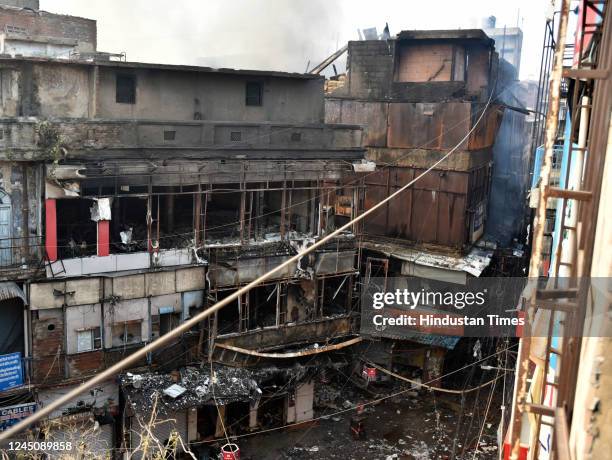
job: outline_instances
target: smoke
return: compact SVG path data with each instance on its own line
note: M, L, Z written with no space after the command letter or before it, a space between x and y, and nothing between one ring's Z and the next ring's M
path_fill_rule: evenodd
M344 21L342 2L330 0L180 0L175 3L156 0L108 0L104 2L84 2L77 0L41 0L41 8L53 12L89 17L98 21L98 50L115 52L126 51L128 60L149 62L304 72L308 62L313 67L345 43L340 42L341 33L338 28Z

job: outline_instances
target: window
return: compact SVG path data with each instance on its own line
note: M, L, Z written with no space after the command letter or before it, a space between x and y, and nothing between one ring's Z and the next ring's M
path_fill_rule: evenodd
M232 131L230 134L230 140L233 141L241 141L241 132L239 131Z
M176 131L172 130L164 130L164 141L174 141L176 137Z
M181 316L180 313L174 313L172 307L161 307L159 315L151 315L151 321L152 337L158 337L167 333L178 326L180 323Z
M100 327L99 327L89 329L81 330L77 330L77 352L83 352L90 351L102 348L102 344L101 337Z
M176 327L180 324L180 314L176 313L164 313L159 315L159 330L160 336L167 333Z
M135 104L136 100L136 79L135 75L125 74L117 74L116 79L116 102L119 103Z
M142 342L141 325L142 320L137 320L133 321L129 321L113 324L113 346L120 346Z
M262 104L263 88L263 84L259 82L246 82L246 106L261 106Z
M301 138L302 136L300 132L292 132L291 135L291 141L296 142L297 142L301 141Z

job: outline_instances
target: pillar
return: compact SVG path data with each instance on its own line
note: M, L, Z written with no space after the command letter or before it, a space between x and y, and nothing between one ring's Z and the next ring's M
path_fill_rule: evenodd
M108 256L110 253L110 221L106 220L100 220L97 224L97 236L98 234L97 243L97 256Z
M58 255L57 246L57 226L56 203L56 199L45 199L45 248L48 260L52 262L57 260Z

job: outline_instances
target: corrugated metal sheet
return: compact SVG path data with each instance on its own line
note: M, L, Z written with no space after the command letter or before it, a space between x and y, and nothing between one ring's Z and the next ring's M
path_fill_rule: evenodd
M493 255L493 250L479 248L474 246L466 256L456 255L446 255L438 253L433 253L404 247L400 245L392 244L381 244L368 241L364 241L363 246L368 249L377 251L394 258L420 265L448 270L465 272L477 278L489 264Z
M26 305L27 303L26 296L22 289L19 288L15 282L0 282L0 301L7 300L15 298L20 298Z

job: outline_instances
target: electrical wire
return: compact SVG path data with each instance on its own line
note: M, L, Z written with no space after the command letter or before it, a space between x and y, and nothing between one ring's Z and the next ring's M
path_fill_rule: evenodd
M253 432L234 436L234 439L246 437L268 432L276 431L291 427L302 425L306 423L310 423L355 410L359 406L368 406L377 404L388 399L393 398L414 390L411 387L391 394L362 403L357 404L345 409L340 410L311 419L307 421L288 424L283 426L260 430ZM460 371L480 363L505 351L505 350L498 351L486 357L443 375L423 383L421 385L427 385ZM191 442L195 445L211 443L219 441L219 438L210 440ZM506 349L510 349L515 347L519 344L513 344Z
M4 431L0 433L0 441L7 439L25 429L32 423L41 419L85 391L119 372L154 350L168 342L176 336L190 329L206 318L249 291L278 272L296 262L306 255L314 251L379 209L400 195L414 184L427 175L448 158L468 139L481 122L492 100L494 91L492 91L483 111L474 124L457 144L444 155L416 177L369 209L365 211L295 255L289 258L216 304L201 312L169 332L106 369L48 405Z
M345 184L332 187L324 187L327 191L313 197L297 203L292 203L292 205L266 212L248 220L253 221L276 214L284 210L294 208L320 198L333 191L351 186L356 187L360 187L354 184L385 169L395 165L408 157L412 153L408 152L393 162L386 164L381 168L366 174ZM472 115L465 117L454 125L446 129L437 136L422 144L411 149L423 149L433 142L441 138L459 126L465 121L472 118ZM248 219L240 219L236 221L206 228L207 232L223 228L233 227L246 222ZM174 238L182 236L192 236L194 232L189 230L189 232L168 234L159 236L159 240L167 238ZM483 108L474 126L470 129L469 134L472 132L481 119L490 104L493 90L491 96ZM132 240L132 243L147 243L148 239ZM466 136L453 150L463 143L470 136ZM498 97L510 88L506 88L495 96ZM58 248L63 248L70 247L69 245L57 245ZM203 194L217 193L213 191L204 191ZM107 177L111 178L114 176L100 176L101 179ZM239 193L242 191L237 189L235 193ZM167 175L168 173L157 174L160 175ZM182 171L175 174L184 174Z

